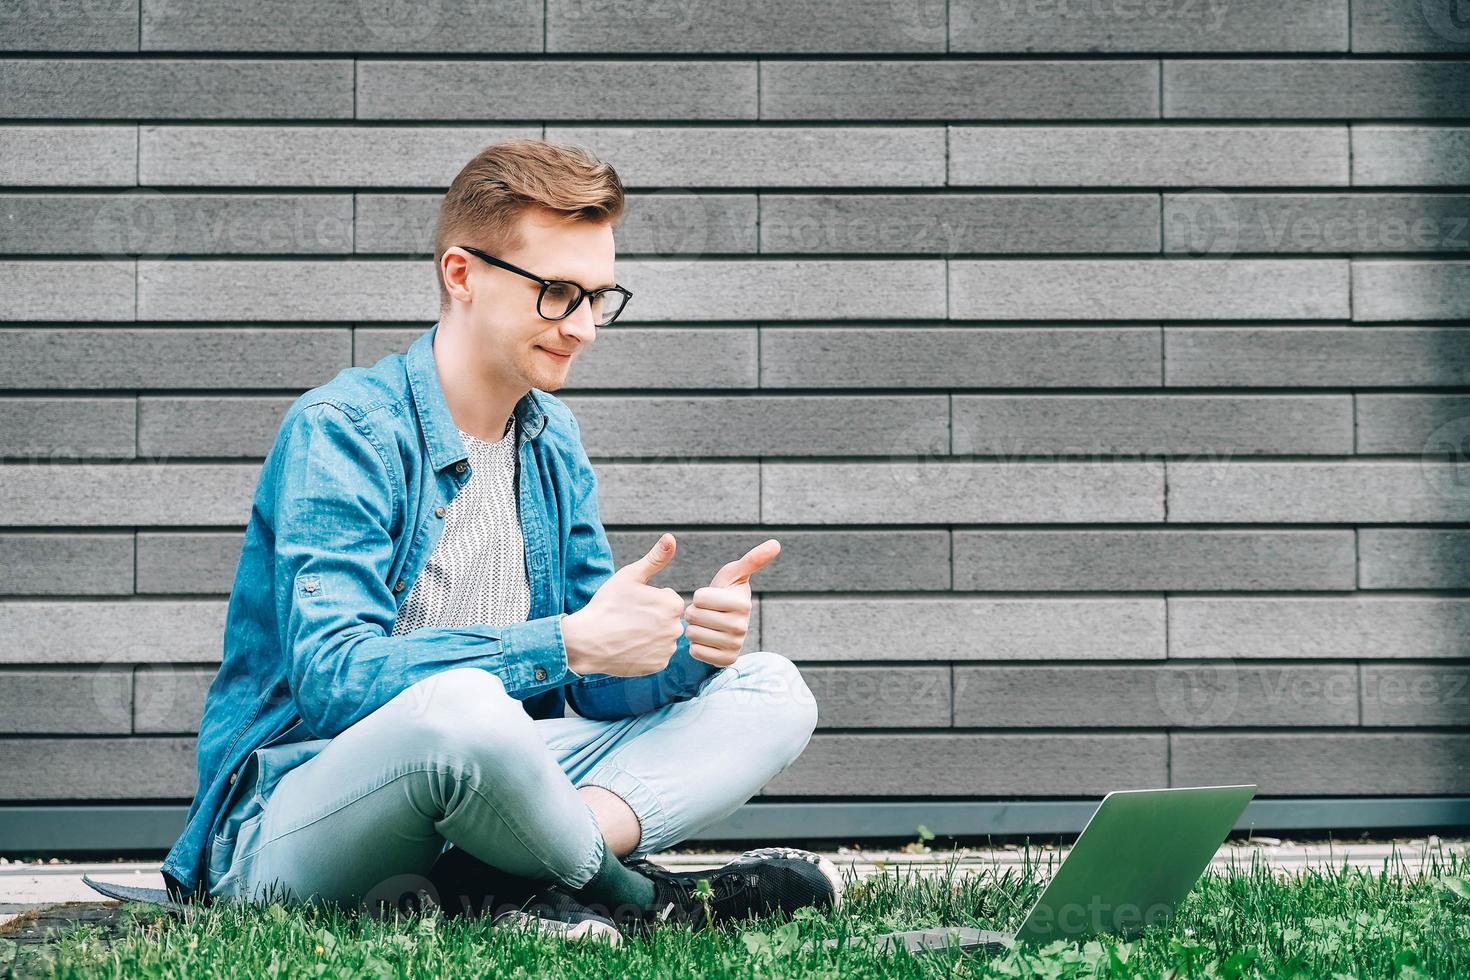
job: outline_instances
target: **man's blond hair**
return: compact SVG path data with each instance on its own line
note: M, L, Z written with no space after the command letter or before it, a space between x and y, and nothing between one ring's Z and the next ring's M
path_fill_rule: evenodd
M497 257L523 246L516 228L520 213L533 205L564 213L569 219L616 223L625 207L625 190L616 170L580 147L552 143L542 139L514 138L486 147L464 166L452 182L441 204L436 226L434 246L435 274L439 290L441 315L450 308L450 298L439 270L444 251L454 245L473 245Z

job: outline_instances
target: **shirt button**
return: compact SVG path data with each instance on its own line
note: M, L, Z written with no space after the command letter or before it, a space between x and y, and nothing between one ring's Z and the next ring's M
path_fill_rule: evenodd
M537 666L534 671L534 678L538 681L543 681L547 679L548 674L545 668L540 666Z
M400 593L405 589L405 584L403 580L398 580L392 589L396 592Z
M233 785L236 782L237 774L238 773L232 772L229 777L228 782Z
M455 473L463 473L467 468L467 463L464 461L459 461L455 466Z
M436 516L442 518L446 512L446 508L442 506L436 507L434 512Z

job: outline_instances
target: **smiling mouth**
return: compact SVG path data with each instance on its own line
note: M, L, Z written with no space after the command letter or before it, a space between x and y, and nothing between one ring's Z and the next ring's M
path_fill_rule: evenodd
M539 347L539 349L551 356L556 360L564 362L570 360L572 355L569 353L563 354L544 347Z

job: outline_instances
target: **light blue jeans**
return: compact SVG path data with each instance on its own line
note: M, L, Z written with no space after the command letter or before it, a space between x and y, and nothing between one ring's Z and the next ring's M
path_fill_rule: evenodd
M215 898L300 900L354 906L385 901L399 905L402 895L428 883L426 874L450 843L498 869L531 878L555 879L574 889L586 883L600 866L605 843L592 811L576 789L599 786L621 796L641 822L641 837L632 857L658 852L730 814L797 758L810 740L818 716L814 699L795 665L777 653L755 650L708 677L695 697L630 718L606 722L576 717L533 720L492 673L478 668L451 669L417 683L330 740L317 739L257 748L233 788L207 858L208 890Z

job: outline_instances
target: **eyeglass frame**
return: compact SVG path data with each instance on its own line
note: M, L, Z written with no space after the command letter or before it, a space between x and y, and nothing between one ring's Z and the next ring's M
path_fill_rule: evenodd
M538 314L544 319L553 321L564 319L572 314L588 296L595 297L607 292L618 292L624 296L624 302L606 323L598 323L594 317L594 326L601 328L612 324L627 306L633 295L631 291L619 285L615 285L594 290L588 290L575 281L558 279L546 279L505 261L490 255L472 246L458 245L457 247L478 257L490 264L539 283L541 287L536 304ZM547 317L541 309L541 304L547 289L554 284L564 284L575 288L578 292L578 297L575 303L571 304L565 313L558 317Z

